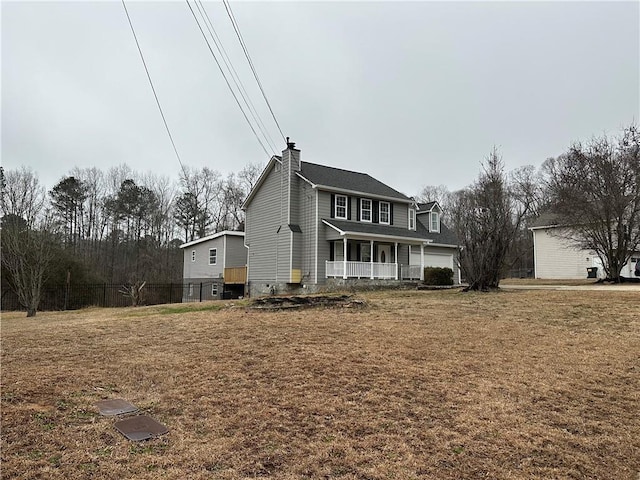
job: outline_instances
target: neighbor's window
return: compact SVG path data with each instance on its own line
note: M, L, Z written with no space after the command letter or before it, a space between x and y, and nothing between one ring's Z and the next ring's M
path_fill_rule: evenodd
M433 232L439 232L440 230L439 215L437 212L431 212L431 226L430 230Z
M196 250L192 250L191 255L191 261L194 262L196 261Z
M210 249L209 250L209 265L216 265L217 263L217 250L216 248L212 248Z
M390 224L390 204L387 202L380 202L379 205L379 223L384 224Z
M361 199L361 210L360 215L361 221L367 222L371 222L372 220L372 201L369 199Z
M194 284L190 283L188 285L188 295L189 297L193 296L193 285Z
M215 282L214 284L213 282L211 290L211 295L213 296L217 296L218 292L218 286Z
M347 197L342 195L335 195L335 217L342 219L347 219Z
M416 212L414 208L410 207L408 211L409 216L408 219L408 226L409 230L415 230L416 228Z

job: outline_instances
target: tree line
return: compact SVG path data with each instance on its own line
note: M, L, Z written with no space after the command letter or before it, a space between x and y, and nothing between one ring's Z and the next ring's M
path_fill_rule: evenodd
M262 166L250 163L240 171L225 176L207 167L199 169L184 167L177 182L151 173L139 174L124 164L104 171L97 168L73 169L48 192L40 182L37 173L25 167L0 172L2 191L0 205L2 216L2 292L10 288L17 292L23 305L37 305L37 286L71 283L134 283L142 280L152 283L180 282L182 278L182 253L178 245L218 231L244 229L244 217L241 204L261 173Z

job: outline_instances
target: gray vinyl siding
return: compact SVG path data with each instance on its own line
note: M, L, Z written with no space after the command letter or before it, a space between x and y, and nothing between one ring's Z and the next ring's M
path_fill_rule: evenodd
M398 247L398 257L397 262L401 265L409 265L409 245L407 244L400 244Z
M246 209L246 221L245 241L248 246L248 281L275 281L277 244L277 230L280 224L281 205L280 190L280 165L276 161L275 165L267 175L263 183Z
M206 278L218 278L222 276L223 270L223 257L224 253L223 242L223 236L215 239L204 242L184 248L183 257L183 279ZM217 248L217 261L216 265L209 265L209 249ZM195 262L191 261L193 249L197 252Z
M241 267L247 265L247 250L244 244L244 237L238 236L233 236L227 235L226 240L225 260L224 267Z

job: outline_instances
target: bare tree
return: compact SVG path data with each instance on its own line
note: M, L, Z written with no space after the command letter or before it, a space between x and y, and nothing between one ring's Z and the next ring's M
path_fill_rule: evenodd
M1 166L0 173L2 188L0 203L1 212L3 216L13 215L22 218L29 227L34 225L45 204L45 189L39 182L37 175L30 169L23 167L19 169L5 171Z
M605 135L594 138L587 144L575 143L565 155L545 161L544 167L552 203L552 210L557 216L559 223L567 227L565 236L578 247L595 251L602 261L607 278L619 282L621 269L640 246L640 131L633 125L624 129L620 136L612 138Z
M531 199L514 188L505 174L502 160L495 147L483 164L483 170L475 183L466 189L456 193L451 208L454 229L461 247L460 256L461 269L468 283L467 290L479 290L484 291L498 288L502 272L509 251L525 217L531 208Z
M8 280L11 287L17 295L20 303L27 311L27 317L35 317L40 301L42 286L47 277L52 260L52 247L55 240L53 233L53 224L48 216L38 225L30 226L19 217L11 215L3 217L2 226L2 242L1 260L8 273Z

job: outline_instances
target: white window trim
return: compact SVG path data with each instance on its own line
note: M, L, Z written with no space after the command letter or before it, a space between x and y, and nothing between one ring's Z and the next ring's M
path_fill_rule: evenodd
M196 260L196 250L192 250L191 255L191 262L195 262Z
M209 251L209 265L217 265L217 248L210 248ZM212 251L215 251L215 260L212 264L211 259L211 255Z
M190 283L188 285L188 296L191 297L193 296L193 285L194 284Z
M211 294L212 296L217 295L218 295L218 285L216 283L212 283Z
M410 207L408 210L408 229L414 231L416 230L416 213L415 209Z
M391 209L390 202L385 202L381 201L380 203L379 201L379 216L378 214L379 219L378 219L380 224L384 224L388 225L390 224L391 216ZM386 213L387 217L387 221L383 221L382 218L382 207L383 205L387 205L387 211Z
M346 220L348 217L348 197L345 195L340 195L336 194L335 197L334 202L335 202L334 206L335 218L338 219L342 219ZM338 206L338 199L342 198L345 199L344 200L344 206ZM338 213L338 208L344 208L344 216L340 216Z
M440 216L438 212L430 212L429 226L429 230L432 232L440 232ZM433 227L433 222L434 216L435 214L437 228L435 230Z
M362 198L360 201L360 221L368 223L372 223L373 219L373 203L371 199ZM369 220L365 219L363 215L365 211L368 211L369 215ZM370 203L369 204L369 208L367 209L364 208L364 203L366 202Z

